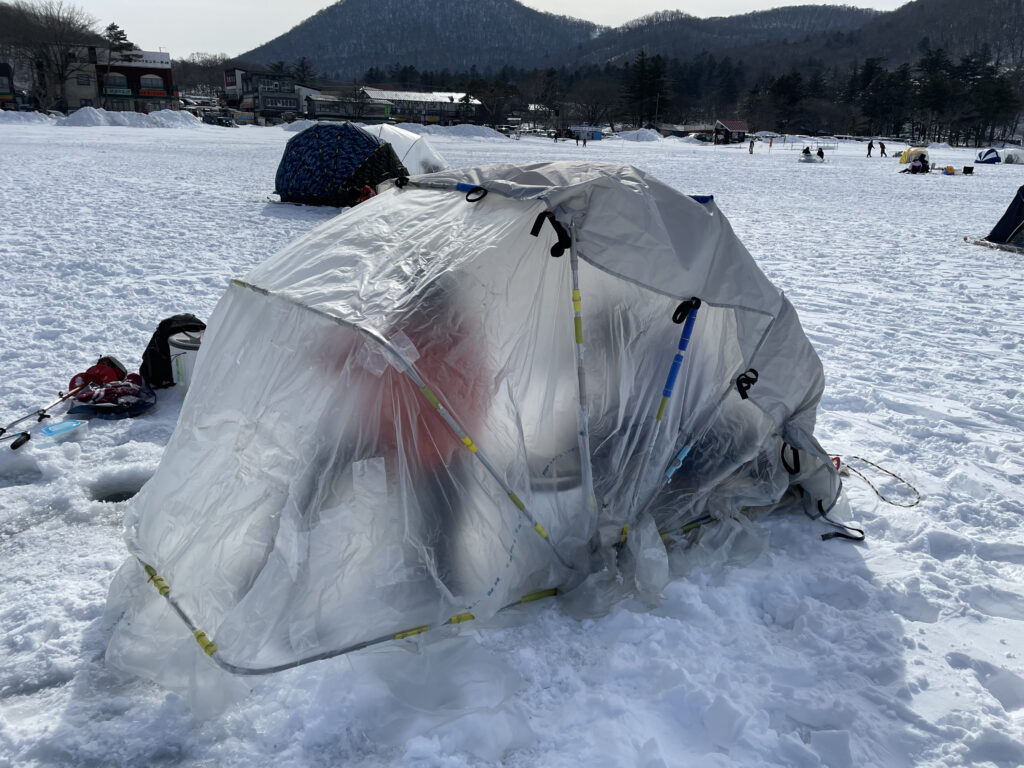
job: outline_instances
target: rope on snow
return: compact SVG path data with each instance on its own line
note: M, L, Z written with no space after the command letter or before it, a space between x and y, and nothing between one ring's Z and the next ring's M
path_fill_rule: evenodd
M845 461L841 455L831 455L836 459L843 460L846 468L861 478L874 492L879 499L890 505L905 508L911 508L919 504L921 500L921 495L917 488L908 481L895 473L865 458L858 456L849 456ZM908 487L915 494L915 499L910 503L903 503L891 500L881 493L875 485L860 471L848 463L848 459L860 461L889 476Z

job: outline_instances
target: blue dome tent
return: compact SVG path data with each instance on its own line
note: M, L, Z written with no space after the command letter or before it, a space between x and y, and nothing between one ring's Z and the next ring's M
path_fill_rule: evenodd
M364 197L364 186L374 189L383 181L409 175L390 145L351 123L313 125L288 141L276 174L275 191L283 201L310 205L353 206Z
M977 153L976 162L980 164L996 164L1001 162L1000 154L993 148L989 148L987 149L981 150Z

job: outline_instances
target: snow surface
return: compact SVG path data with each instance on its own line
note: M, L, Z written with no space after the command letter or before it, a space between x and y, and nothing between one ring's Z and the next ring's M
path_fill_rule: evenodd
M799 766L803 767L1018 766L1024 763L1024 421L1021 256L964 243L989 231L1024 180L1020 166L977 166L973 175L903 175L895 158L865 158L862 143L841 143L824 164L800 164L790 151L646 142L485 141L438 130L430 140L453 166L587 157L636 165L687 193L711 193L769 277L788 294L824 362L827 382L816 435L897 502L911 503L913 492L853 456L864 457L904 477L922 493L917 507L887 506L856 475L846 481L850 500L869 537L863 545L819 541L822 527L790 510L754 517L748 525L708 526L696 546L674 555L675 576L655 607L626 599L604 616L574 618L557 599L532 603L482 625L473 623L265 678L249 678L249 698L217 717L197 717L180 698L146 682L118 678L103 665L106 588L127 552L120 535L125 501L153 472L176 419L182 394L162 389L156 409L136 420L92 423L80 441L48 446L37 438L15 453L0 445L0 766L579 766ZM6 421L49 402L73 374L109 353L135 368L158 320L185 310L207 318L228 281L337 211L268 202L287 132L277 129L140 131L0 124L0 278L5 286L0 307L0 419ZM971 165L975 151L933 149L938 165Z

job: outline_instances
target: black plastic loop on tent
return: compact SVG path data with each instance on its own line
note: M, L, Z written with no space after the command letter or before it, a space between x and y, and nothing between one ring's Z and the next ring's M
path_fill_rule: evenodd
M571 237L563 226L550 211L544 211L538 215L531 230L530 234L535 237L538 236L545 220L550 222L558 237L558 241L550 250L551 257L561 257L572 244Z
M474 203L483 199L487 194L487 190L480 186L476 186L467 191L465 198L468 203Z
M781 451L781 460L784 467L790 475L794 475L800 473L800 464L799 453L796 448L785 443L783 443ZM791 452L792 458L792 465L787 460L787 449Z
M736 384L740 397L744 400L748 399L748 390L758 381L758 373L755 369L750 368L739 376L736 380Z
M829 524L840 530L827 533L821 535L821 541L827 541L835 538L839 538L851 541L864 541L866 537L864 530L838 522L828 517L828 512L824 508L822 501L819 499L817 503L820 518Z
M701 301L698 297L693 297L687 301L681 302L673 314L672 319L675 324L682 324L686 319L691 309L697 310L701 305Z

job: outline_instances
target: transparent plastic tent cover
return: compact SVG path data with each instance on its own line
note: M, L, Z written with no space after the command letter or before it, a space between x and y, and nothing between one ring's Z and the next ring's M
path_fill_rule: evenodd
M503 165L421 176L342 213L231 284L209 322L190 389L158 470L130 505L127 536L132 555L110 589L109 612L117 621L106 657L117 667L171 684L196 677L206 649L221 666L264 671L465 616L485 617L537 590L578 585L628 527L657 526L649 546L662 548L695 520L777 503L791 481L779 464L781 440L823 457L812 436L822 369L788 302L763 276L711 200L694 200L629 167L559 163L524 167ZM700 299L687 345L677 310L694 296ZM743 390L736 379L755 368L757 381ZM573 243L560 257L551 252L567 235Z
M390 124L377 124L367 125L359 124L362 129L384 142L390 143L401 163L413 174L432 173L446 169L448 165L442 156L435 150L426 137Z

